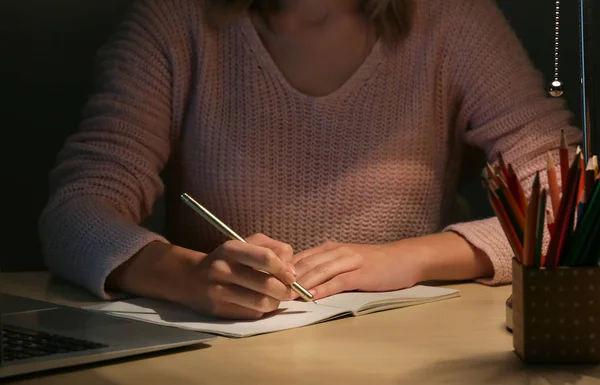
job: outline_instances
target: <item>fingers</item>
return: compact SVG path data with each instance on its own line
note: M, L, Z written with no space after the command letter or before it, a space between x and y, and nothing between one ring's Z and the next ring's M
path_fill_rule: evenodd
M356 270L363 266L363 258L359 254L348 252L344 247L310 257L314 260L306 262L315 265L300 278L298 282L308 289L314 288L342 274ZM346 286L343 290L349 290L354 289L351 282L346 282Z
M295 276L290 270L289 266L276 255L274 251L268 248L249 243L245 243L238 241L227 241L221 247L223 254L227 260L249 267L266 272L274 276L285 284L289 285L295 281Z
M244 308L252 311L244 310L245 314L254 314L253 312L262 314L274 311L278 308L280 301L277 300L267 295L261 294L246 288L235 285L214 284L208 288L207 295L210 303L209 310L215 315L220 316L231 313L232 311L237 312ZM228 305L235 305L233 307Z
M299 263L303 259L312 255L323 253L323 252L335 249L335 248L339 247L339 243L328 241L318 246L303 251L293 256L292 263L295 265Z
M255 245L260 246L271 249L281 260L291 263L294 254L292 246L286 243L275 240L263 234L255 234L245 239L247 242Z
M321 299L336 294L346 291L356 289L352 288L353 276L353 272L350 272L339 275L328 281L310 290L313 295L314 299Z
M210 309L210 314L216 317L225 319L244 320L255 320L259 319L263 317L264 313L242 306L237 305L232 303L222 302L213 305Z
M232 274L230 277L230 282L234 284L268 296L281 301L289 299L291 294L291 289L275 277L254 269L239 265L234 265L232 268Z
M298 261L295 265L298 279L302 277L317 266L322 264L332 259L339 258L352 252L345 247L336 245L335 248L325 244L313 249L314 253L304 257Z

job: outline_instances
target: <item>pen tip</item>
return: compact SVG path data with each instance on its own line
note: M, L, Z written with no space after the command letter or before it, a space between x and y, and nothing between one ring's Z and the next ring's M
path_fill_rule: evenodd
M565 129L561 129L560 147L563 149L565 149L567 148L566 137L564 130Z

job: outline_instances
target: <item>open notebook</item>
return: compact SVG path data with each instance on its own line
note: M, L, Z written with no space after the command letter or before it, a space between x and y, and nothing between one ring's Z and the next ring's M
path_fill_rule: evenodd
M360 292L341 293L327 298L318 300L318 304L298 301L285 301L281 303L278 310L258 320L252 321L240 321L220 320L202 316L179 305L145 298L138 298L92 306L88 309L106 312L114 315L191 330L207 332L229 337L244 337L301 327L330 320L335 318L352 315L357 316L374 312L426 303L460 296L459 291L447 288L424 286L416 286L408 289L389 292L368 293Z

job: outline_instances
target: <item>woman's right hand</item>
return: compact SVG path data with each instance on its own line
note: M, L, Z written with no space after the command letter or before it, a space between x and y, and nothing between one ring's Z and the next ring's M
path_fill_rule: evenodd
M180 303L201 313L221 318L236 319L257 319L268 313L277 309L281 300L291 299L291 291L288 285L295 281L294 270L291 264L293 251L290 245L274 240L262 234L256 234L246 239L247 243L236 241L227 241L208 255L191 250L160 242L154 242L148 245L128 261L113 271L107 279L107 286L136 295L167 300Z

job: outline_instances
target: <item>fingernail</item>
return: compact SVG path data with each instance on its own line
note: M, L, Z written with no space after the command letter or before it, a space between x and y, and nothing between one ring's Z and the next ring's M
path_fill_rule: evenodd
M292 265L294 264L288 263L289 268L291 272L294 276L297 276L297 273L294 266Z
M284 283L289 284L287 285L294 283L296 279L295 280L295 276L289 271L284 273L283 277L285 281Z
M313 297L316 296L317 291L314 289L310 289L309 291Z

